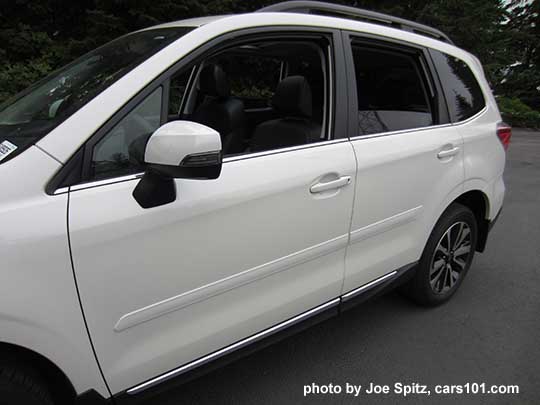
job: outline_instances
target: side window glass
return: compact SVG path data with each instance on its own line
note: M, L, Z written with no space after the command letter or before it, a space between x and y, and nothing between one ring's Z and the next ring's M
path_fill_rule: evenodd
M430 100L426 87L426 82L421 71L419 59L413 55L397 51L369 47L364 44L352 42L352 51L356 78L358 111L358 135L362 135L424 127L434 124Z
M324 39L291 38L285 39L259 39L222 49L211 55L201 62L201 67L187 97L189 105L194 99L194 105L184 109L184 118L210 127L220 133L224 157L235 156L303 145L323 141L329 136L328 69L327 50L330 44Z
M435 62L444 90L446 96L451 117L453 122L461 121L471 117L483 109L485 105L484 97L480 87L474 75L466 63L461 60L441 52L432 50L431 52Z
M97 180L137 173L144 171L143 165L144 161L144 150L149 137L160 125L162 92L163 88L159 87L115 125L94 147L92 154L92 179Z
M281 61L275 58L269 57L259 57L250 55L234 54L222 57L220 61L225 71L228 72L232 96L237 97L243 101L246 109L270 107L270 101L274 95L278 83L280 78Z

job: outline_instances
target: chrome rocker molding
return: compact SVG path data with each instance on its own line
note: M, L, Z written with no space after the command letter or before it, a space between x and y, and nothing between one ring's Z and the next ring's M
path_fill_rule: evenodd
M128 394L136 394L156 385L162 382L191 370L195 368L234 351L260 340L265 337L278 332L303 320L332 307L339 305L341 299L337 298L324 304L281 323L217 351L185 365L171 371L132 388L127 391Z
M142 393L147 390L174 378L185 374L198 368L253 344L287 329L324 313L328 310L335 309L337 314L341 311L349 308L375 295L384 290L391 285L395 285L397 281L406 281L408 277L401 277L416 267L417 261L389 273L323 304L251 336L237 342L170 371L131 388L116 398L121 400L127 397Z
M349 300L366 291L378 285L379 285L385 281L395 277L399 271L396 270L360 287L349 292L341 296L341 300L344 302Z

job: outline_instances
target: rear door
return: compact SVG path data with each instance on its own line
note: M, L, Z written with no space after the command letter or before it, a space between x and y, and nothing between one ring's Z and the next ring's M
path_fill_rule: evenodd
M349 83L353 94L350 98L351 140L358 163L355 198L350 241L346 262L345 293L418 260L428 236L448 195L461 188L464 179L462 138L453 126L449 124L448 114L439 84L431 73L431 62L426 51L414 45L362 37L351 33L343 35L348 59Z
M100 177L70 189L69 228L74 269L89 330L103 373L113 393L125 390L229 345L338 297L342 287L345 255L353 203L356 161L340 115L321 142L256 153L246 153L225 159L221 175L216 181L176 180L177 198L172 204L144 210L134 199L132 193L138 182L137 170L124 155L130 152L125 140L156 129L152 118L161 111L163 121L169 109L163 106L168 85L166 81L147 92L134 109L122 111L117 123L97 141L86 155L91 156L90 171ZM340 40L339 33L330 33L325 62L326 83L345 83L343 66L335 62L335 39ZM328 93L327 113L345 110L344 97L335 97L339 104L333 105L335 91L345 91L336 85ZM342 183L341 188L321 185L337 178L350 178L352 184Z

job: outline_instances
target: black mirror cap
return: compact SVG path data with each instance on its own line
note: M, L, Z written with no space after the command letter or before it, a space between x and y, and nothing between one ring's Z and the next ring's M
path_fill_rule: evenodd
M222 155L220 151L214 152L187 155L178 166L155 164L147 164L147 171L152 171L166 177L175 178L207 180L217 179L220 176L222 167Z

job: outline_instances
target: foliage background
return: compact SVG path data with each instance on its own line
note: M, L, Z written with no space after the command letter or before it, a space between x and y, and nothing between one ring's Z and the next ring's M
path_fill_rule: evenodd
M0 103L48 73L90 50L116 37L128 32L163 22L198 16L252 11L278 1L266 0L34 0L0 0ZM505 118L515 125L540 127L540 0L410 0L404 1L378 0L334 1L334 2L380 11L437 27L450 36L457 45L477 55L483 64Z

